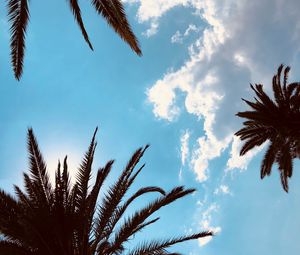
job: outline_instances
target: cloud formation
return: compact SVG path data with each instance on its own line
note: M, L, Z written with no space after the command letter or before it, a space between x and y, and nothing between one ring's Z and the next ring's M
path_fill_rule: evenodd
M203 182L209 178L209 161L221 156L226 149L230 149L230 157L227 163L227 169L239 168L245 169L250 160L258 151L251 152L244 157L238 156L238 147L240 142L237 138L233 138L233 133L240 128L240 121L235 117L235 113L245 108L240 98L243 97L248 98L253 96L249 90L249 82L263 83L267 86L269 85L273 74L280 63L293 64L296 56L299 52L300 26L300 18L297 12L299 4L298 0L266 0L242 1L226 0L222 1L212 0L182 0L170 1L160 0L152 1L134 0L139 3L138 16L139 22L154 21L158 22L160 17L176 6L187 6L193 8L200 21L204 21L207 25L200 37L189 47L189 57L184 64L177 70L165 73L162 78L156 81L147 92L148 99L153 105L153 112L156 117L172 122L179 118L182 109L203 121L203 127L204 135L198 138L195 144L190 163L196 175L198 181ZM178 92L184 92L184 107L178 105L177 98Z
M131 4L139 4L137 15L137 18L140 23L149 23L151 27L144 32L144 36L148 37L152 36L157 33L158 29L158 20L167 12L173 8L177 6L182 6L186 7L186 6L190 5L190 0L123 0L123 2Z
M215 234L220 233L222 229L220 228L222 227L218 226L213 227L212 224L212 214L216 212L218 212L219 208L217 204L215 203L213 203L202 213L200 223L199 222L201 229L214 232ZM207 236L209 237L202 238L198 240L200 246L204 246L209 243L212 239L212 237L211 236Z
M300 49L300 29L299 0L254 0L250 1L242 0L134 0L126 0L138 4L137 18L139 22L149 24L149 28L145 33L148 37L159 32L159 19L174 7L188 7L194 10L191 15L197 15L200 25L204 22L206 26L197 32L198 38L190 45L185 45L184 37L195 29L190 27L184 32L180 31L175 28L170 43L179 43L188 48L189 56L181 67L175 70L171 67L147 91L147 99L153 106L153 112L155 116L168 122L176 122L184 112L194 116L199 125L199 130L203 130L203 135L196 137L184 133L180 139L182 165L190 165L198 181L202 183L208 180L210 176L210 170L209 166L211 161L222 156L227 158L224 168L227 172L236 169L245 170L253 157L262 150L263 146L255 149L242 156L238 156L242 141L232 135L241 128L241 120L234 115L239 111L246 109L246 105L242 102L241 98L251 99L254 95L250 89L249 83L263 83L267 92L271 87L271 79L280 63L294 66L300 63L297 59ZM197 222L201 229L220 232L221 228L215 221L215 217L219 212L221 195L233 194L225 181L226 174L216 183L209 183L204 185L206 199L196 202L202 212L196 214ZM203 246L212 241L210 237L199 240L199 245ZM181 131L188 129L193 133L189 126L180 126ZM180 180L182 172L182 167L179 174ZM183 97L184 105L180 105ZM194 22L196 28L198 24Z
M228 195L226 194L231 194L229 187L226 185L222 184L217 188L215 189L214 194L216 195L223 194Z
M184 166L189 153L189 146L188 146L190 135L190 133L187 129L182 135L180 139L181 143L181 160L182 166Z
M190 24L187 29L186 29L184 33L181 33L178 29L175 33L171 38L171 43L177 43L181 44L183 43L185 38L189 36L192 32L198 32L200 30L196 25L192 24Z

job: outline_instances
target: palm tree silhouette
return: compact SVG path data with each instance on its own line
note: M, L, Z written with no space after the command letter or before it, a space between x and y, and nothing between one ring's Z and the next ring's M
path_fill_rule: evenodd
M23 69L23 62L25 50L25 36L29 18L29 11L28 0L8 0L8 15L11 25L10 29L11 33L11 41L10 45L11 51L11 60L15 76L18 81L21 77ZM91 3L99 15L101 15L107 22L124 41L129 44L132 50L136 52L139 57L142 53L137 39L132 31L127 19L121 0L91 0ZM67 0L75 19L78 24L83 36L89 46L93 51L93 48L83 22L81 15L81 10L77 0Z
M186 189L182 187L176 187L167 193L159 187L151 186L141 188L125 200L125 195L145 165L140 166L136 171L134 170L148 146L138 149L133 155L115 183L110 186L105 193L102 191L104 182L111 170L114 161L109 161L104 167L99 169L93 187L89 186L89 181L91 177L92 165L96 144L95 137L97 128L79 169L75 184L71 185L68 171L67 158L65 158L63 164L58 163L55 180L55 188L51 186L45 164L32 130L28 130L28 144L30 167L30 175L24 173L25 192L15 185L16 199L0 189L0 238L0 254L29 255L55 255L59 254L70 255L101 255L126 254L130 255L171 254L175 255L179 253L170 253L166 249L174 244L213 235L210 231L161 240L144 242L129 250L126 244L137 232L156 222L159 218L149 219L150 216L161 208L196 191L192 189ZM131 203L147 193L158 193L158 197L143 208L136 211L130 217L124 218L124 214ZM97 205L98 197L101 190L101 203Z
M277 73L273 78L273 92L275 101L265 93L261 84L251 85L257 97L253 103L243 99L253 110L236 113L238 117L248 119L243 123L245 127L234 134L239 136L241 140L246 140L239 154L243 155L256 146L261 146L267 139L270 143L265 153L264 158L261 164L261 178L271 174L272 165L277 162L280 173L281 181L284 190L288 193L288 178L292 177L293 169L293 159L300 157L300 83L298 82L287 84L288 74L291 68L287 66L284 70L283 81L281 75L284 66L280 65Z

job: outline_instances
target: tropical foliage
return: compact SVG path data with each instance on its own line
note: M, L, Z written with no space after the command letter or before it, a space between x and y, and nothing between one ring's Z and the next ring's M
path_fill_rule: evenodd
M23 62L25 50L25 36L29 18L29 0L8 0L8 14L10 25L11 37L11 41L10 45L11 49L11 60L15 76L18 81L21 77L23 69ZM126 16L121 0L91 0L92 5L98 14L102 16L115 31L138 55L142 55L138 41L131 29ZM83 36L89 46L93 51L93 47L85 28L83 20L82 21L81 11L78 0L67 0L75 19L78 24Z
M272 88L273 88L274 100L267 95L263 89L263 84L250 85L256 96L253 102L243 99L251 108L251 110L237 113L237 116L247 119L244 123L244 127L235 134L242 140L246 140L239 154L243 155L256 146L262 145L265 141L269 141L269 145L266 151L261 164L261 178L271 174L272 164L277 163L279 168L282 186L287 193L288 191L288 178L292 177L293 169L293 159L300 157L300 83L298 82L287 84L290 67L285 67L280 64L277 74L273 77ZM283 80L282 78L283 71Z
M98 170L94 185L89 186L96 143L95 138L96 130L88 149L80 166L76 181L73 185L70 181L66 157L63 164L58 163L55 179L55 188L51 185L45 163L32 130L28 130L28 144L30 167L30 174L24 173L25 192L15 185L16 198L0 189L0 238L0 254L7 255L55 255L59 254L70 255L91 255L95 254L108 255L119 254L138 255L179 254L169 252L165 249L177 243L213 235L211 232L206 232L160 240L143 242L132 249L128 249L128 241L134 237L136 233L159 220L159 218L149 218L156 212L163 207L196 191L182 187L176 187L167 193L159 187L151 186L141 188L125 199L129 189L145 165L141 165L136 171L135 169L148 146L138 149L133 155L117 180L104 193L103 184L112 169L113 161L109 161L106 165ZM157 193L158 197L143 208L136 211L129 217L124 218L124 214L133 201L149 193ZM102 201L97 205L98 200Z

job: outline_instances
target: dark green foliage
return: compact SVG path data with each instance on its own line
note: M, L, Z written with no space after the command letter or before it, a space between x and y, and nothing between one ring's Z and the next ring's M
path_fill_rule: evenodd
M15 76L18 81L20 79L23 71L23 64L25 48L25 37L27 26L29 19L29 7L28 9L29 0L8 0L8 5L7 3L9 21L11 24L10 28L11 34L11 60ZM122 2L119 0L91 0L91 3L94 7L97 13L103 17L114 30L131 48L137 55L141 56L142 54L138 41L131 29L126 16ZM83 22L81 15L81 10L77 0L68 0L70 8L86 42L93 51L93 48Z
M283 69L283 65L280 65L277 73L273 78L272 86L274 97L274 101L265 93L261 84L251 85L252 90L256 93L255 101L251 102L243 99L253 110L237 113L237 116L247 119L244 123L244 128L240 129L235 135L239 136L241 140L246 140L239 154L243 155L256 146L259 146L266 141L270 142L261 165L261 178L271 174L272 164L277 163L279 168L282 186L287 193L288 191L288 178L292 177L293 167L293 159L300 157L300 83L295 83L287 84L288 74L291 68L287 67L284 70L283 80L281 76Z
M30 175L24 174L25 192L15 185L16 199L0 189L0 237L0 255L107 255L122 254L135 255L180 254L176 253L169 253L166 249L177 243L212 235L210 231L163 240L146 241L128 251L128 241L133 238L135 234L149 225L155 223L159 218L149 218L161 208L195 191L194 189L186 189L182 187L177 187L168 192L158 187L152 186L141 188L131 195L125 198L130 187L145 165L134 171L136 167L148 146L138 149L133 155L115 183L110 186L104 193L103 184L111 170L114 161L109 161L104 167L99 169L93 186L88 186L91 178L92 165L96 144L95 138L97 129L94 134L92 140L80 166L75 184L71 184L68 171L67 158L65 158L63 164L59 163L56 171L54 188L50 183L45 164L31 128L28 132L28 145L30 165ZM125 219L122 215L133 201L148 193L157 193L158 198ZM101 200L98 196L101 191ZM98 205L97 200L101 201Z

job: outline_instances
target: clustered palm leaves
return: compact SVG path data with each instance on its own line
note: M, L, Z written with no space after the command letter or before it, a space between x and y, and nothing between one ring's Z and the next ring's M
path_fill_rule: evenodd
M106 165L98 170L94 186L90 187L89 182L91 177L92 165L96 144L95 137L97 128L79 169L75 184L71 185L68 171L67 158L65 158L63 164L58 163L55 180L55 188L51 185L43 158L32 130L28 130L28 145L30 165L30 175L24 173L25 192L15 185L16 198L0 189L0 254L7 255L55 255L59 254L70 255L92 255L96 254L107 255L121 254L136 255L154 255L179 254L168 252L167 248L177 243L212 235L210 231L169 239L144 242L128 251L126 244L135 234L151 224L155 223L160 218L148 219L161 208L195 191L194 189L186 189L180 186L175 188L168 192L158 187L152 186L141 188L125 199L128 190L145 165L135 169L148 146L138 149L133 155L115 183L110 186L107 191L103 193L103 184L111 170L114 161L109 161ZM129 217L124 218L124 214L128 207L133 201L148 193L157 193L159 197ZM98 196L101 191L101 202L97 206Z
M274 75L272 84L275 102L265 93L261 84L251 85L257 97L253 103L243 99L253 110L236 113L238 117L248 119L243 123L245 127L238 131L236 134L242 140L246 140L239 154L243 155L256 146L262 145L267 139L270 143L265 153L264 158L261 164L261 178L271 174L272 165L277 162L280 173L281 181L284 190L288 193L288 178L292 177L293 169L293 159L300 157L300 83L298 82L287 84L288 74L291 68L280 65L277 74ZM282 70L283 72L283 80L282 77Z
M11 25L10 29L11 33L11 41L10 45L11 49L11 59L14 72L16 78L18 81L21 77L23 69L23 63L25 48L25 36L29 18L29 0L8 0L8 15ZM126 16L121 0L91 0L91 3L98 14L102 16L115 31L138 55L142 55L138 41L131 29ZM75 19L78 24L83 36L89 46L93 51L93 47L85 28L81 15L81 11L78 0L67 0Z

